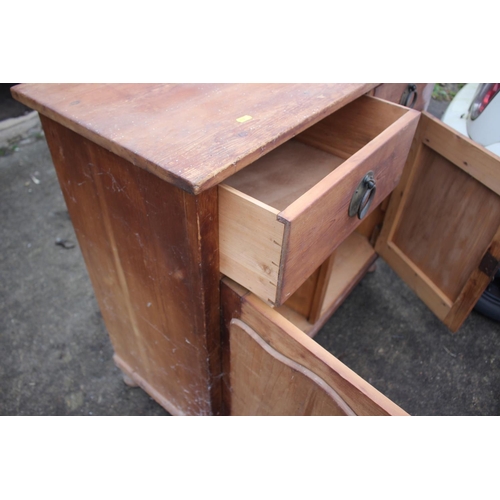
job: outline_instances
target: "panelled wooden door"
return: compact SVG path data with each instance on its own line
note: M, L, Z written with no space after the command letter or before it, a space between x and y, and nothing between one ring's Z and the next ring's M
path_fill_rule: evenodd
M422 114L401 181L392 195L381 233L377 241L376 250L439 318L454 332L460 327L495 274L500 256L500 161L498 157L426 113Z
M224 336L226 344L223 357L226 413L233 415L408 415L403 410L273 309L256 296L225 277L222 283L222 302L225 320Z
M234 395L232 409L232 415L327 415L338 416L355 414L342 397L320 377L296 361L285 356L265 342L260 335L240 320L232 319L230 326L231 366L231 387Z

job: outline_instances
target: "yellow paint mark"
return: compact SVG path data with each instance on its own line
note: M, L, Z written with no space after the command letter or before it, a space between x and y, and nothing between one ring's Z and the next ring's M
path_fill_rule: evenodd
M252 119L252 116L248 115L245 115L235 120L238 121L236 122L243 123Z

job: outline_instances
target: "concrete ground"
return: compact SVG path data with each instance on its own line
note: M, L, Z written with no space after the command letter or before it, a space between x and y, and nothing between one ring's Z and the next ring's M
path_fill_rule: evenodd
M141 389L126 386L112 360L112 350L59 187L43 135L35 128L23 139L0 153L0 415L169 415ZM415 415L500 415L500 325L474 312L457 334L451 334L380 258L376 271L366 277L316 337L317 341L408 412ZM443 110L436 107L429 109L439 115Z

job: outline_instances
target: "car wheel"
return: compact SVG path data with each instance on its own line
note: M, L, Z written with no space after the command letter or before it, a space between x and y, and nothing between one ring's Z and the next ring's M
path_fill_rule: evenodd
M479 299L474 309L478 312L496 321L500 321L500 269L496 274L494 279Z

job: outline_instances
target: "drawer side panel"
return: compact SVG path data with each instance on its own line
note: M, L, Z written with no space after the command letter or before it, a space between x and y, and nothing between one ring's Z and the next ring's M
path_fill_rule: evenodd
M273 306L276 299L278 278L284 229L284 225L276 220L278 211L226 185L219 185L219 230L220 252L220 269L221 273L231 278L247 288Z

